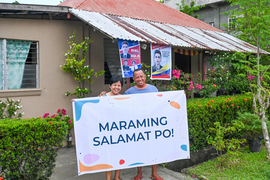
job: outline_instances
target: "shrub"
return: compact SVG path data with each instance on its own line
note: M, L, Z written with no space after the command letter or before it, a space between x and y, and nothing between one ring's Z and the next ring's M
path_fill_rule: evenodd
M214 128L214 122L220 122L220 125L223 126L228 123L229 123L237 117L237 112L252 112L252 100L251 96L247 95L240 95L238 96L222 96L211 98L189 99L187 101L187 110L189 130L190 150L193 151L197 151L204 148L208 146L207 137L213 135L209 128Z
M60 146L62 142L66 137L68 127L66 123L55 118L34 118L30 119L24 119L20 120L14 119L4 119L0 121L0 168L1 166L0 177L7 179L30 179L28 180L36 179L49 179L52 173L54 167L54 163L57 155L56 151L56 147Z
M241 151L237 151L240 149L240 145L246 142L246 140L245 139L237 138L230 138L231 134L240 134L241 130L244 128L244 124L240 121L236 121L234 120L230 123L226 123L225 125L221 126L220 122L217 122L213 124L215 127L209 129L214 133L213 135L208 137L208 143L212 145L214 147L219 151L218 155L220 155L219 161L220 159L221 166L223 166L226 158L225 156L222 156L223 151L227 152L227 157L229 160L238 156L241 155Z
M247 140L257 140L263 137L262 126L260 118L255 114L248 112L242 113L238 112L238 115L237 120L243 122L245 126L243 130L243 133L247 136ZM267 125L267 127L270 128L270 123L268 120Z

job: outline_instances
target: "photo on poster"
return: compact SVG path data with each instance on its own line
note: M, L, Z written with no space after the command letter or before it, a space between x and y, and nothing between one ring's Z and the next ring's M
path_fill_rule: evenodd
M141 69L141 60L140 43L137 41L131 41L119 39L118 41L119 53L122 72L122 77L125 78L129 77L133 77L133 71L136 69Z
M155 79L170 80L171 78L171 46L169 45L163 45L155 44L151 44L151 79Z

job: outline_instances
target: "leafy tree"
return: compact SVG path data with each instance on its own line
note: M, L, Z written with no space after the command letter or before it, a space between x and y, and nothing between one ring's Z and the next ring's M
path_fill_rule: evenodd
M92 77L104 74L104 71L94 72L94 69L89 69L89 65L84 65L84 64L86 57L86 53L89 47L89 45L92 41L89 37L85 37L85 38L82 42L77 44L76 41L76 32L74 31L73 35L69 37L71 39L68 43L70 47L70 49L65 54L66 58L66 62L63 66L59 66L66 72L69 72L73 74L75 80L78 82L79 86L75 88L75 92L74 93L66 92L65 95L67 96L72 95L76 95L77 97L78 98L85 97L85 94L87 94L92 91L86 87L86 82L93 84Z
M11 4L20 4L18 3L20 2L16 1Z
M195 2L193 1L190 2L190 5L186 5L185 2L185 0L181 0L181 5L177 3L176 5L179 6L179 11L180 11L193 17L196 18L203 17L195 14L194 13L194 12L199 10L204 7L205 7L205 5L199 6L195 6Z
M270 35L270 5L269 0L228 0L231 4L231 6L238 6L239 8L229 11L228 14L232 17L236 17L235 22L235 31L239 38L257 47L256 51L252 54L235 53L242 57L240 60L241 63L233 64L236 68L245 70L248 76L247 78L250 84L251 90L253 97L253 108L255 113L259 116L261 121L265 144L267 151L267 159L270 160L270 146L269 135L266 122L267 118L265 115L266 110L270 107L270 81L269 70L270 66L269 63L270 59L269 55L266 55L266 51L270 51L270 43L269 39ZM246 74L240 74L243 76ZM267 50L263 51L262 49Z

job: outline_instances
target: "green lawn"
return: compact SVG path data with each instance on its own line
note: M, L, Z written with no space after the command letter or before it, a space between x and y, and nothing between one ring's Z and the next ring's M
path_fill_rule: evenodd
M226 160L225 165L221 168L220 157L201 164L195 167L188 170L188 175L194 175L199 178L203 176L209 180L246 180L270 180L270 162L266 158L266 151L264 147L260 153L251 153L248 146L240 150L243 154L238 157L231 160Z

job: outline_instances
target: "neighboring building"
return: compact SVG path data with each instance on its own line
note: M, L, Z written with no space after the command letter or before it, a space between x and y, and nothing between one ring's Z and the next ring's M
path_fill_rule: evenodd
M195 12L195 14L198 14L199 16L203 15L203 17L197 18L200 20L212 26L222 30L224 31L227 29L221 24L229 24L230 21L232 21L232 19L221 13L223 13L234 9L237 7L232 7L227 1L219 0L194 0L195 4L195 6L200 5L198 6L204 5L206 6L200 9L200 10ZM176 3L181 4L181 0L164 0L164 4L173 8L179 10L179 6L175 5L178 4ZM192 3L192 0L185 0L185 4L189 6L191 1Z
M93 79L94 83L86 85L91 88L92 92L89 96L96 96L103 90L109 90L107 82L111 75L120 74L120 61L117 40L122 39L139 41L142 45L141 54L143 63L150 64L150 43L165 44L171 45L174 51L172 55L172 63L186 72L194 74L201 72L204 76L205 68L205 51L237 51L248 52L255 51L255 47L225 33L218 29L178 11L153 0L127 0L123 1L107 0L67 0L58 6L50 6L11 4L0 3L0 50L3 76L0 76L1 88L0 93L1 101L7 97L21 99L25 118L41 116L45 113L55 114L58 108L65 108L70 116L72 114L71 99L77 97L65 97L64 92L69 91L73 92L74 88L78 86L71 75L60 68L65 62L64 54L69 49L67 41L72 33L76 30L78 41L87 36L93 41L90 46L85 65L90 65L95 71L106 70L106 74ZM10 73L13 67L12 62L21 67L16 71L17 75ZM15 60L10 61L10 57L14 56L10 49L20 53ZM13 83L13 77L18 77L17 81L23 83ZM122 92L127 88L125 83Z
M195 6L200 6L204 5L206 6L202 8L194 13L200 16L198 19L208 24L221 30L225 32L227 29L221 24L230 24L228 23L234 20L230 18L222 13L226 12L230 10L235 9L235 7L232 7L227 1L219 0L192 0L195 2ZM180 5L181 5L181 0L164 0L164 4L173 8L177 10L179 10L179 6ZM212 68L209 61L205 61L205 69ZM206 59L211 59L212 55L208 53L212 53L210 52L206 52ZM185 4L188 5L193 1L191 0L185 0ZM228 28L233 29L233 26ZM177 5L175 4L179 4L179 5Z

